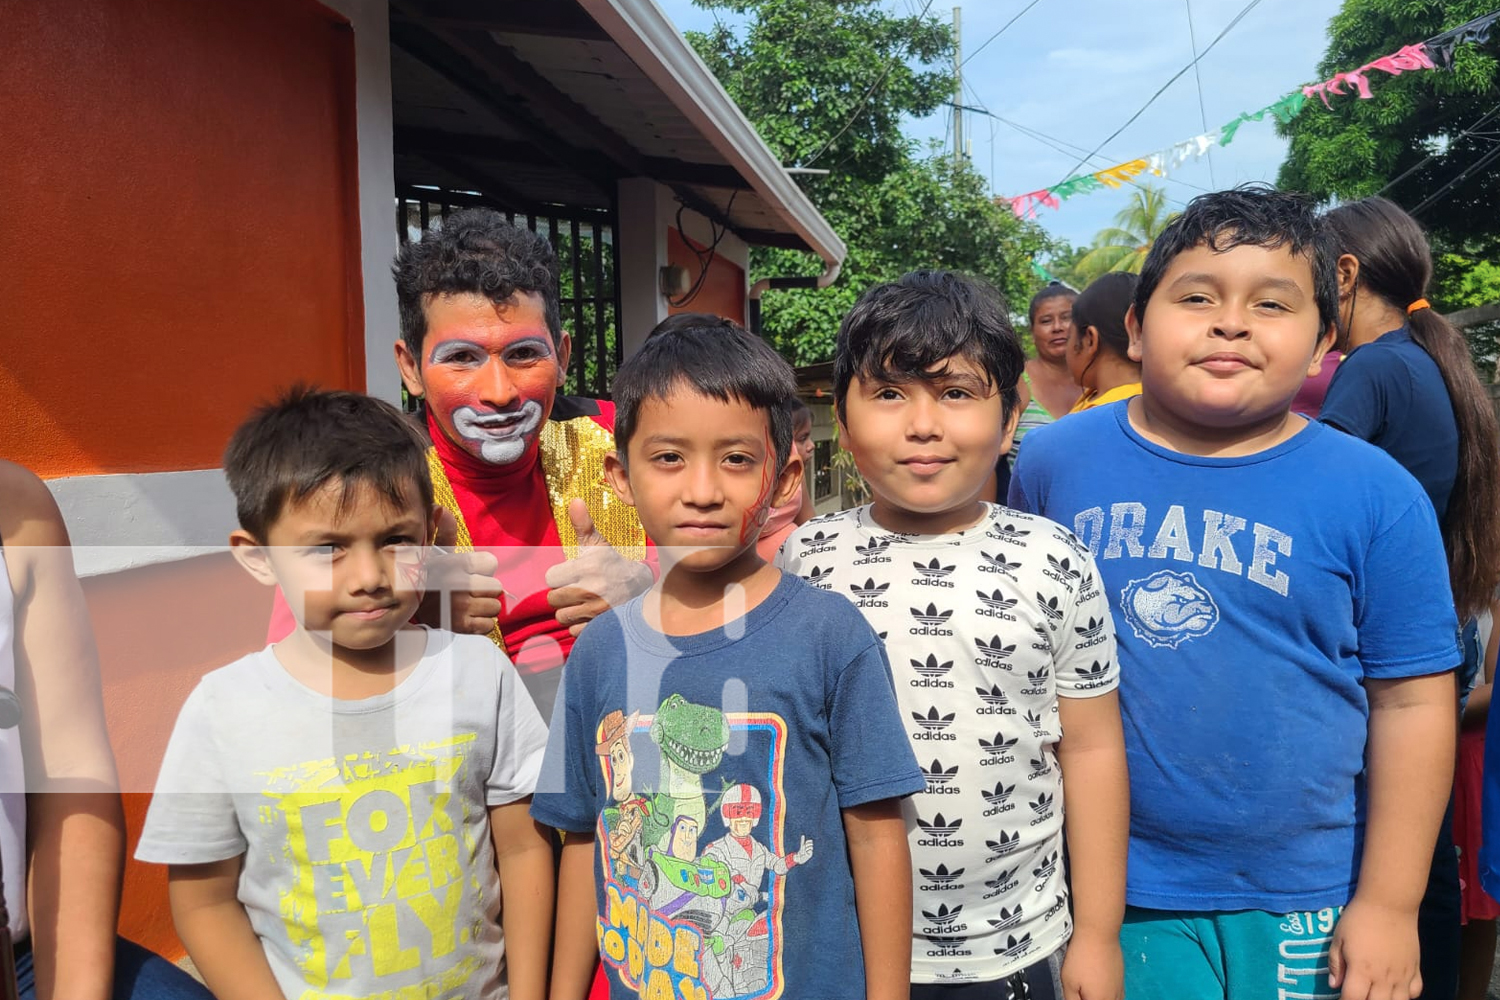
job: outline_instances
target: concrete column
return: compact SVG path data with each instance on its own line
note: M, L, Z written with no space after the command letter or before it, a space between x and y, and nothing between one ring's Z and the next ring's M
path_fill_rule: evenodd
M667 304L659 289L659 269L667 263L666 226L659 224L663 187L650 178L627 178L618 183L618 229L616 239L621 310L620 323L624 357L629 357L638 349L654 326L667 316Z
M395 217L395 190L393 148L393 125L388 0L325 0L326 4L349 20L355 35L356 109L363 297L366 392L399 406L401 385L392 347L400 332L395 284L389 268L399 247Z

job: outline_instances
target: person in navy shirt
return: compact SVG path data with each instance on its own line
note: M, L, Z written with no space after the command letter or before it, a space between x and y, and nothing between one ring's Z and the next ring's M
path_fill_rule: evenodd
M1379 449L1290 413L1290 402L1333 342L1338 294L1326 232L1303 199L1261 188L1243 188L1196 198L1150 250L1129 318L1132 357L1142 362L1143 395L1071 417L1031 435L1011 484L1010 504L1068 524L1096 557L1117 626L1132 813L1125 928L1126 994L1133 1000L1220 997L1250 1000L1279 995L1416 996L1420 989L1416 913L1453 774L1455 622L1437 519L1419 484Z

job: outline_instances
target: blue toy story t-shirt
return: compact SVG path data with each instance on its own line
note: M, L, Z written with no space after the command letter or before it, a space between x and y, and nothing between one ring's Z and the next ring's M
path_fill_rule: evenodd
M864 998L862 953L841 809L913 793L926 787L898 715L889 666L876 634L850 602L785 573L768 599L722 629L691 636L666 636L645 624L640 598L593 621L578 639L566 667L532 816L563 831L594 831L600 953L613 997Z
M1281 444L1251 456L1212 459L1178 453L1143 439L1129 423L1127 402L1068 417L1029 436L1010 488L1010 504L1068 525L1095 555L1116 623L1121 676L1120 696L1131 782L1131 823L1127 899L1133 906L1197 911L1260 910L1281 913L1345 904L1357 882L1364 821L1364 756L1368 725L1365 681L1451 671L1460 660L1443 547L1432 508L1417 482L1383 452L1340 432L1312 423Z
M1392 456L1421 483L1441 520L1446 513L1458 468L1458 430L1449 393L1436 362L1412 338L1408 328L1402 327L1358 348L1341 361L1330 384L1319 419L1375 445Z

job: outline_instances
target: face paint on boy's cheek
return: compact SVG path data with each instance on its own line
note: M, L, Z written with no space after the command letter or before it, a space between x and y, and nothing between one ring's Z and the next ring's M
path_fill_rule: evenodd
M762 478L760 491L754 502L746 510L743 516L738 538L738 544L745 545L751 540L752 532L759 532L768 520L771 512L770 506L771 492L774 488L778 479L774 471L774 459L775 452L768 429L765 442L767 453L773 460L762 466Z

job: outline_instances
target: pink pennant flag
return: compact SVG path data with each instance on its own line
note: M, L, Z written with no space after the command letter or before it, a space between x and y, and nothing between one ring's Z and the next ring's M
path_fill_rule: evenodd
M1011 198L1010 203L1013 213L1019 218L1035 218L1037 204L1056 210L1060 208L1060 203L1057 197L1048 189L1042 189Z
M1354 87L1360 99L1369 99L1373 97L1366 72L1376 69L1398 77L1402 72L1436 68L1422 44L1406 45L1396 52L1373 61L1355 70L1340 72L1324 82L1303 86L1302 92L1307 97L1319 96L1325 104L1329 105L1328 94L1343 95L1345 83Z

